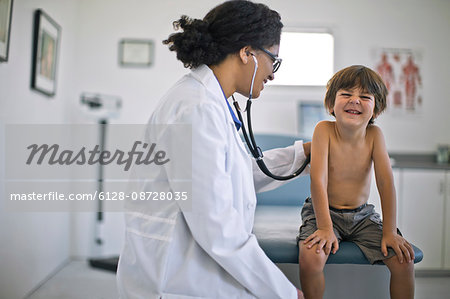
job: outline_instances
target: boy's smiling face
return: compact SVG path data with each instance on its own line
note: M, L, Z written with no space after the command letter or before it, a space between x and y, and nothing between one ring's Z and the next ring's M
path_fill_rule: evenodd
M362 126L366 127L371 119L374 115L375 99L373 95L364 91L358 87L351 89L341 89L337 91L333 108L330 112L334 112L336 119L336 121L340 123L358 127Z

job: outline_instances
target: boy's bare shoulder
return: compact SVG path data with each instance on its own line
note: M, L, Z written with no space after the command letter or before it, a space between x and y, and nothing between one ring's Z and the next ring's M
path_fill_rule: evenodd
M366 132L367 130L367 136L369 137L376 138L382 136L383 136L383 134L381 128L373 124L372 124L368 126Z
M335 125L335 121L332 121L324 120L319 122L318 122L315 128L315 130L327 130L334 129Z
M335 122L331 121L321 121L317 123L314 130L314 136L316 136L316 138L325 138L330 135L330 131L331 133L334 129Z

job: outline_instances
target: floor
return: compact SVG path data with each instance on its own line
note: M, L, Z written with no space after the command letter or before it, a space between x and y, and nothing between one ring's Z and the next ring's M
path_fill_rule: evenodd
M91 268L86 261L71 261L51 278L30 295L26 299L107 299L118 298L118 294L116 288L116 284L115 273L109 271Z
M92 268L84 261L71 261L51 278L30 295L26 299L85 299L89 298L96 299L105 299L118 298L114 273L107 271ZM449 298L450 290L450 276L445 277L416 277L416 299L434 299Z

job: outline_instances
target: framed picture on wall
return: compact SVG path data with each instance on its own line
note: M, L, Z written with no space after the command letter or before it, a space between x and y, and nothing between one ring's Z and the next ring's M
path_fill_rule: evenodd
M8 59L9 45L11 26L12 12L13 0L0 0L0 62L6 62Z
M57 65L59 53L58 47L61 34L61 29L59 25L43 11L39 9L35 11L34 20L33 51L33 53L31 88L49 96L54 96L56 92Z
M152 40L140 39L122 39L119 43L119 65L123 67L149 67L153 64L154 48L154 44Z

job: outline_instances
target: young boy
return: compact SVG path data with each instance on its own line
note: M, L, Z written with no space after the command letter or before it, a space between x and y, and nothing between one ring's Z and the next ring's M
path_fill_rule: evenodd
M402 237L396 226L396 197L391 166L381 130L373 124L374 119L386 108L387 89L380 76L370 69L363 66L351 66L336 73L327 84L325 105L329 112L335 117L336 121L322 121L316 125L313 137L311 152L311 197L306 200L301 213L303 222L299 230L299 254L300 276L302 289L307 299L322 298L325 288L323 269L330 252L336 253L342 240L352 241L360 248L371 263L385 263L391 272L390 288L391 298L414 298L414 252L411 245ZM373 205L367 204L371 184L372 162L374 166L376 180L382 206L383 222L375 211Z

